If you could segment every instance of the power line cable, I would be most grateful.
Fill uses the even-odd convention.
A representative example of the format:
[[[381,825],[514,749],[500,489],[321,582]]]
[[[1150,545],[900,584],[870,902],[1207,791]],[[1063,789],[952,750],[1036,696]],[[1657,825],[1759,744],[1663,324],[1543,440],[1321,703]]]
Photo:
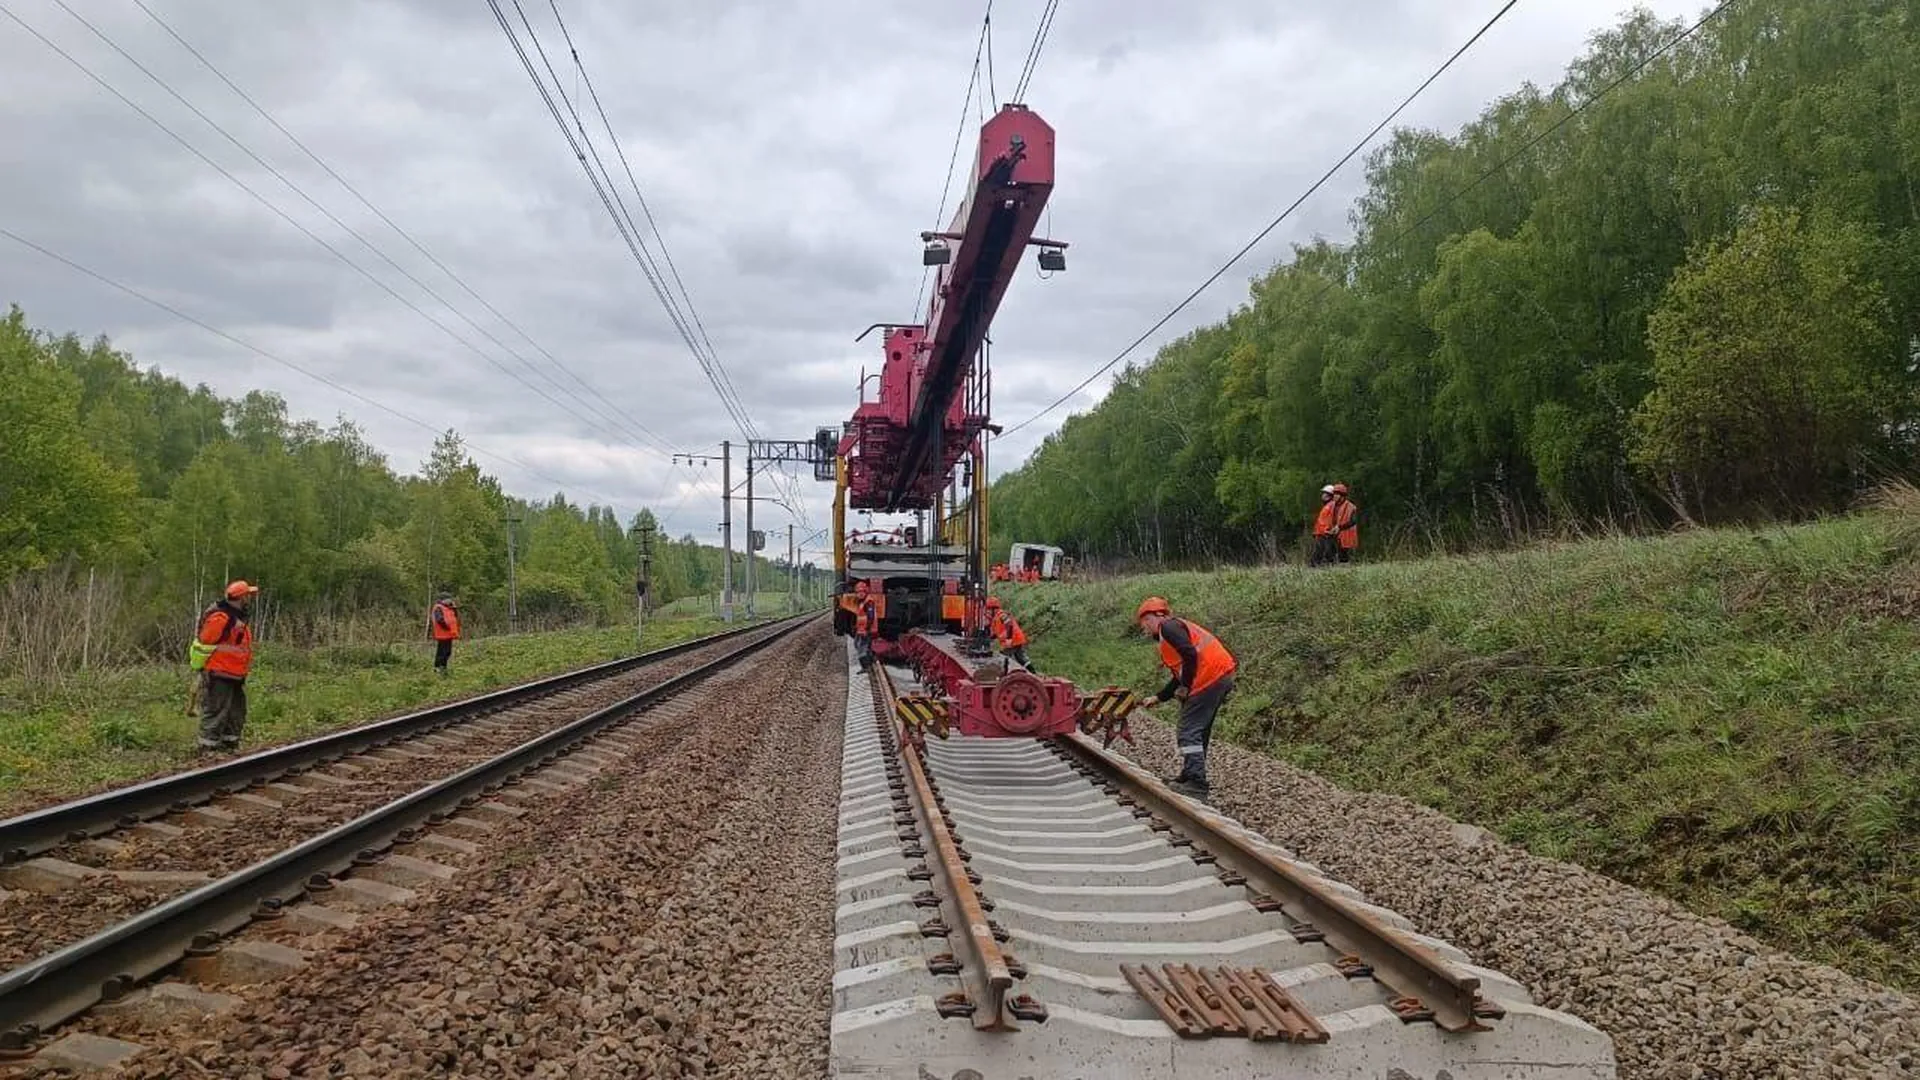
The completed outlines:
[[[1518,0],[1507,0],[1494,15],[1386,116],[1350,148],[1310,186],[1241,248],[1170,310],[1111,359],[1102,365],[1074,388],[1039,411],[1005,430],[1000,437],[1012,435],[1058,408],[1124,359],[1218,280],[1291,215],[1361,151],[1517,5]]]
[[[625,423],[644,437],[665,443],[660,435],[621,409],[491,303],[410,233],[398,224],[230,78],[142,0],[132,0],[144,13],[209,71],[352,196],[491,314]]]
[[[1059,0],[1048,0],[1036,28],[1023,69],[1015,88],[1011,100],[1015,103],[1022,103],[1050,32],[1059,4]]]
[[[0,226],[0,235],[113,289],[130,296],[239,347],[437,436],[443,433],[443,429],[238,337],[176,307],[44,246],[4,226]],[[482,455],[515,467],[527,474],[605,500],[610,507],[614,501],[604,493],[569,484],[512,456],[489,450],[463,437],[463,442]]]
[[[239,188],[343,263],[454,340],[570,415],[585,422],[579,414],[529,382],[463,337],[346,255],[331,243],[314,232],[190,142],[4,5],[0,3],[0,11],[33,36]],[[224,134],[224,130],[196,110],[197,115]],[[294,186],[281,175],[282,182]],[[267,164],[269,172],[279,173]]]
[[[612,200],[637,242],[646,261],[650,276],[664,283],[666,276],[661,271],[622,198],[571,100],[567,97],[554,68],[520,1],[511,0],[532,45],[554,83],[555,90],[571,116],[583,142],[611,192]],[[685,312],[667,289],[656,285],[656,292],[681,331],[690,349],[744,435],[757,437],[749,416],[717,356],[702,352],[687,324],[691,315],[690,304]],[[590,79],[579,65],[582,79],[590,85]],[[617,137],[612,137],[617,149]]]

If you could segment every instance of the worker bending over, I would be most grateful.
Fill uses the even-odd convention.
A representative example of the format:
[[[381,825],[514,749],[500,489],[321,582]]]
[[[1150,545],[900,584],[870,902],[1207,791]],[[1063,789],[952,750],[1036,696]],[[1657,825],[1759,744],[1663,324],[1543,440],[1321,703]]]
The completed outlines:
[[[1350,500],[1348,487],[1343,482],[1324,485],[1321,491],[1322,505],[1317,518],[1314,531],[1315,542],[1308,565],[1315,566],[1350,562],[1358,544],[1357,505]]]
[[[1169,681],[1157,694],[1141,700],[1141,707],[1150,709],[1169,698],[1183,702],[1177,729],[1177,747],[1182,759],[1181,773],[1169,784],[1176,792],[1205,800],[1210,790],[1206,772],[1206,757],[1212,728],[1219,709],[1234,687],[1235,659],[1214,634],[1191,620],[1173,617],[1166,599],[1155,596],[1144,599],[1135,616],[1145,635],[1158,640],[1161,663],[1172,673]]]
[[[443,594],[431,610],[429,630],[435,643],[434,667],[440,676],[446,676],[448,663],[452,652],[454,642],[460,637],[460,626],[456,603],[450,595]]]
[[[223,598],[207,608],[200,617],[193,642],[189,646],[190,665],[201,672],[198,698],[200,715],[198,748],[201,753],[238,749],[247,713],[245,682],[250,672],[253,636],[247,620],[253,596],[261,590],[241,579],[227,584]]]
[[[997,597],[990,597],[986,602],[990,620],[989,631],[992,638],[1001,648],[1003,654],[1029,670],[1032,666],[1026,651],[1028,639],[1023,629],[1011,612],[1006,610]]]

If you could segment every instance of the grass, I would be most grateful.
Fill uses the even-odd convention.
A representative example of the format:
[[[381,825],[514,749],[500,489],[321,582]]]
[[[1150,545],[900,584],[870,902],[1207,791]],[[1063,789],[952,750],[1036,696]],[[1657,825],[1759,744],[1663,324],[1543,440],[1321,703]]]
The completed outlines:
[[[431,643],[297,649],[260,645],[248,684],[249,710],[245,746],[278,743],[626,655],[637,651],[632,627],[496,636],[458,643],[446,678],[433,674]],[[177,767],[191,760],[198,724],[185,710],[193,674],[182,664],[90,672],[32,700],[18,687],[0,683],[0,815],[101,786]],[[646,626],[646,649],[658,648],[723,629],[717,620],[703,613],[651,617]]]
[[[1215,734],[1318,772],[1349,787],[1398,793],[1485,827],[1540,854],[1574,861],[1721,917],[1775,945],[1911,991],[1920,986],[1920,494],[1908,491],[1874,512],[1802,527],[1592,541],[1514,553],[1315,570],[1271,568],[1018,587],[1005,593],[1031,634],[1036,665],[1092,684],[1119,682],[1150,690],[1163,681],[1150,646],[1130,628],[1140,597],[1157,593],[1220,634],[1241,660],[1242,677]]]

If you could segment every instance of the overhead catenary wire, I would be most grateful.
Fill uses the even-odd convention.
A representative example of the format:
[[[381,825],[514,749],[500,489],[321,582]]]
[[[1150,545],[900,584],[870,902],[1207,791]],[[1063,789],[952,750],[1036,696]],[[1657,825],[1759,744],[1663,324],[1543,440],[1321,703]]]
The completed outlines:
[[[1057,409],[1131,354],[1216,282],[1288,218],[1387,127],[1478,42],[1517,5],[1518,0],[1505,0],[1501,7],[1471,36],[1378,123],[1355,143],[1327,170],[1251,239],[1180,301],[1112,358],[1104,363],[1072,389],[1042,409],[1005,430],[1000,438],[1014,434]]]
[[[974,92],[979,85],[981,59],[988,40],[993,0],[988,0],[976,46],[976,51],[970,69],[970,74],[943,184],[939,205],[934,216],[935,228],[944,227],[943,219],[959,152],[965,133],[970,111],[974,102]],[[926,298],[929,267],[924,266],[919,286],[916,290],[913,322],[921,318],[921,306]]]
[[[624,238],[630,236],[629,247],[686,346],[709,379],[737,427],[748,437],[758,437],[751,421],[716,356],[702,351],[689,311],[684,311],[666,287],[666,279],[620,194],[563,86],[520,0],[511,1],[530,42],[555,86],[550,94],[496,0],[488,0],[514,48],[596,188]],[[552,100],[556,93],[581,136],[576,141]],[[582,80],[590,85],[590,78],[580,66]]]
[[[284,367],[378,410],[437,436],[444,432],[441,428],[215,326],[181,309],[38,243],[0,224],[0,236],[12,241],[113,289],[147,304],[258,356]],[[513,456],[489,450],[463,437],[463,442],[481,455],[519,469],[527,475],[572,488],[612,505],[614,501],[610,496],[557,478]]]
[[[149,6],[145,0],[133,0],[134,4],[196,60],[363,206],[469,296],[576,384],[604,405],[621,424],[636,431],[643,439],[665,444],[663,437],[614,403],[501,311],[408,231],[402,227],[283,124]]]
[[[1022,103],[1047,40],[1059,5],[1059,0],[1047,0],[1035,30],[1025,62],[1011,98],[1012,103]]]
[[[316,233],[232,172],[220,164],[92,69],[4,5],[0,3],[0,13],[5,15],[35,38],[118,99],[185,149],[217,172],[271,212],[293,227],[330,254],[456,342],[482,358],[563,411],[593,428],[592,422],[524,378],[432,315],[348,256],[333,244]],[[307,197],[282,175],[237,141],[242,149],[298,193]],[[199,117],[231,140],[232,136],[190,104],[180,100]],[[316,203],[313,204],[337,224],[346,227]],[[128,57],[139,68],[138,62]]]

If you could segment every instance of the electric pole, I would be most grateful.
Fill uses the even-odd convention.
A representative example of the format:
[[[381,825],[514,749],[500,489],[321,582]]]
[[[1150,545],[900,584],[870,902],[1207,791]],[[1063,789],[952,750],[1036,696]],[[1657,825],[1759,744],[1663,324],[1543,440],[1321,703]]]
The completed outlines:
[[[756,534],[754,530],[754,480],[755,462],[750,441],[747,452],[745,489],[747,541],[745,545],[745,605],[747,618],[752,619],[755,615],[755,591],[756,581],[755,566]]]
[[[508,611],[509,633],[516,633],[517,607],[516,555],[516,542],[515,527],[520,521],[518,517],[507,516],[502,519],[507,525],[509,572],[509,582]]]
[[[639,572],[636,584],[636,596],[637,619],[636,625],[637,647],[644,649],[644,626],[650,586],[651,543],[653,535],[653,528],[651,524],[643,524],[639,541]]]
[[[723,622],[731,624],[733,619],[732,556],[730,460],[730,441],[722,441],[722,481],[723,503],[722,535],[723,543],[722,588],[721,610]]]
[[[787,608],[790,615],[796,610],[798,602],[798,571],[795,554],[795,546],[794,525],[790,522],[787,529],[788,547],[788,571],[789,583]]]

